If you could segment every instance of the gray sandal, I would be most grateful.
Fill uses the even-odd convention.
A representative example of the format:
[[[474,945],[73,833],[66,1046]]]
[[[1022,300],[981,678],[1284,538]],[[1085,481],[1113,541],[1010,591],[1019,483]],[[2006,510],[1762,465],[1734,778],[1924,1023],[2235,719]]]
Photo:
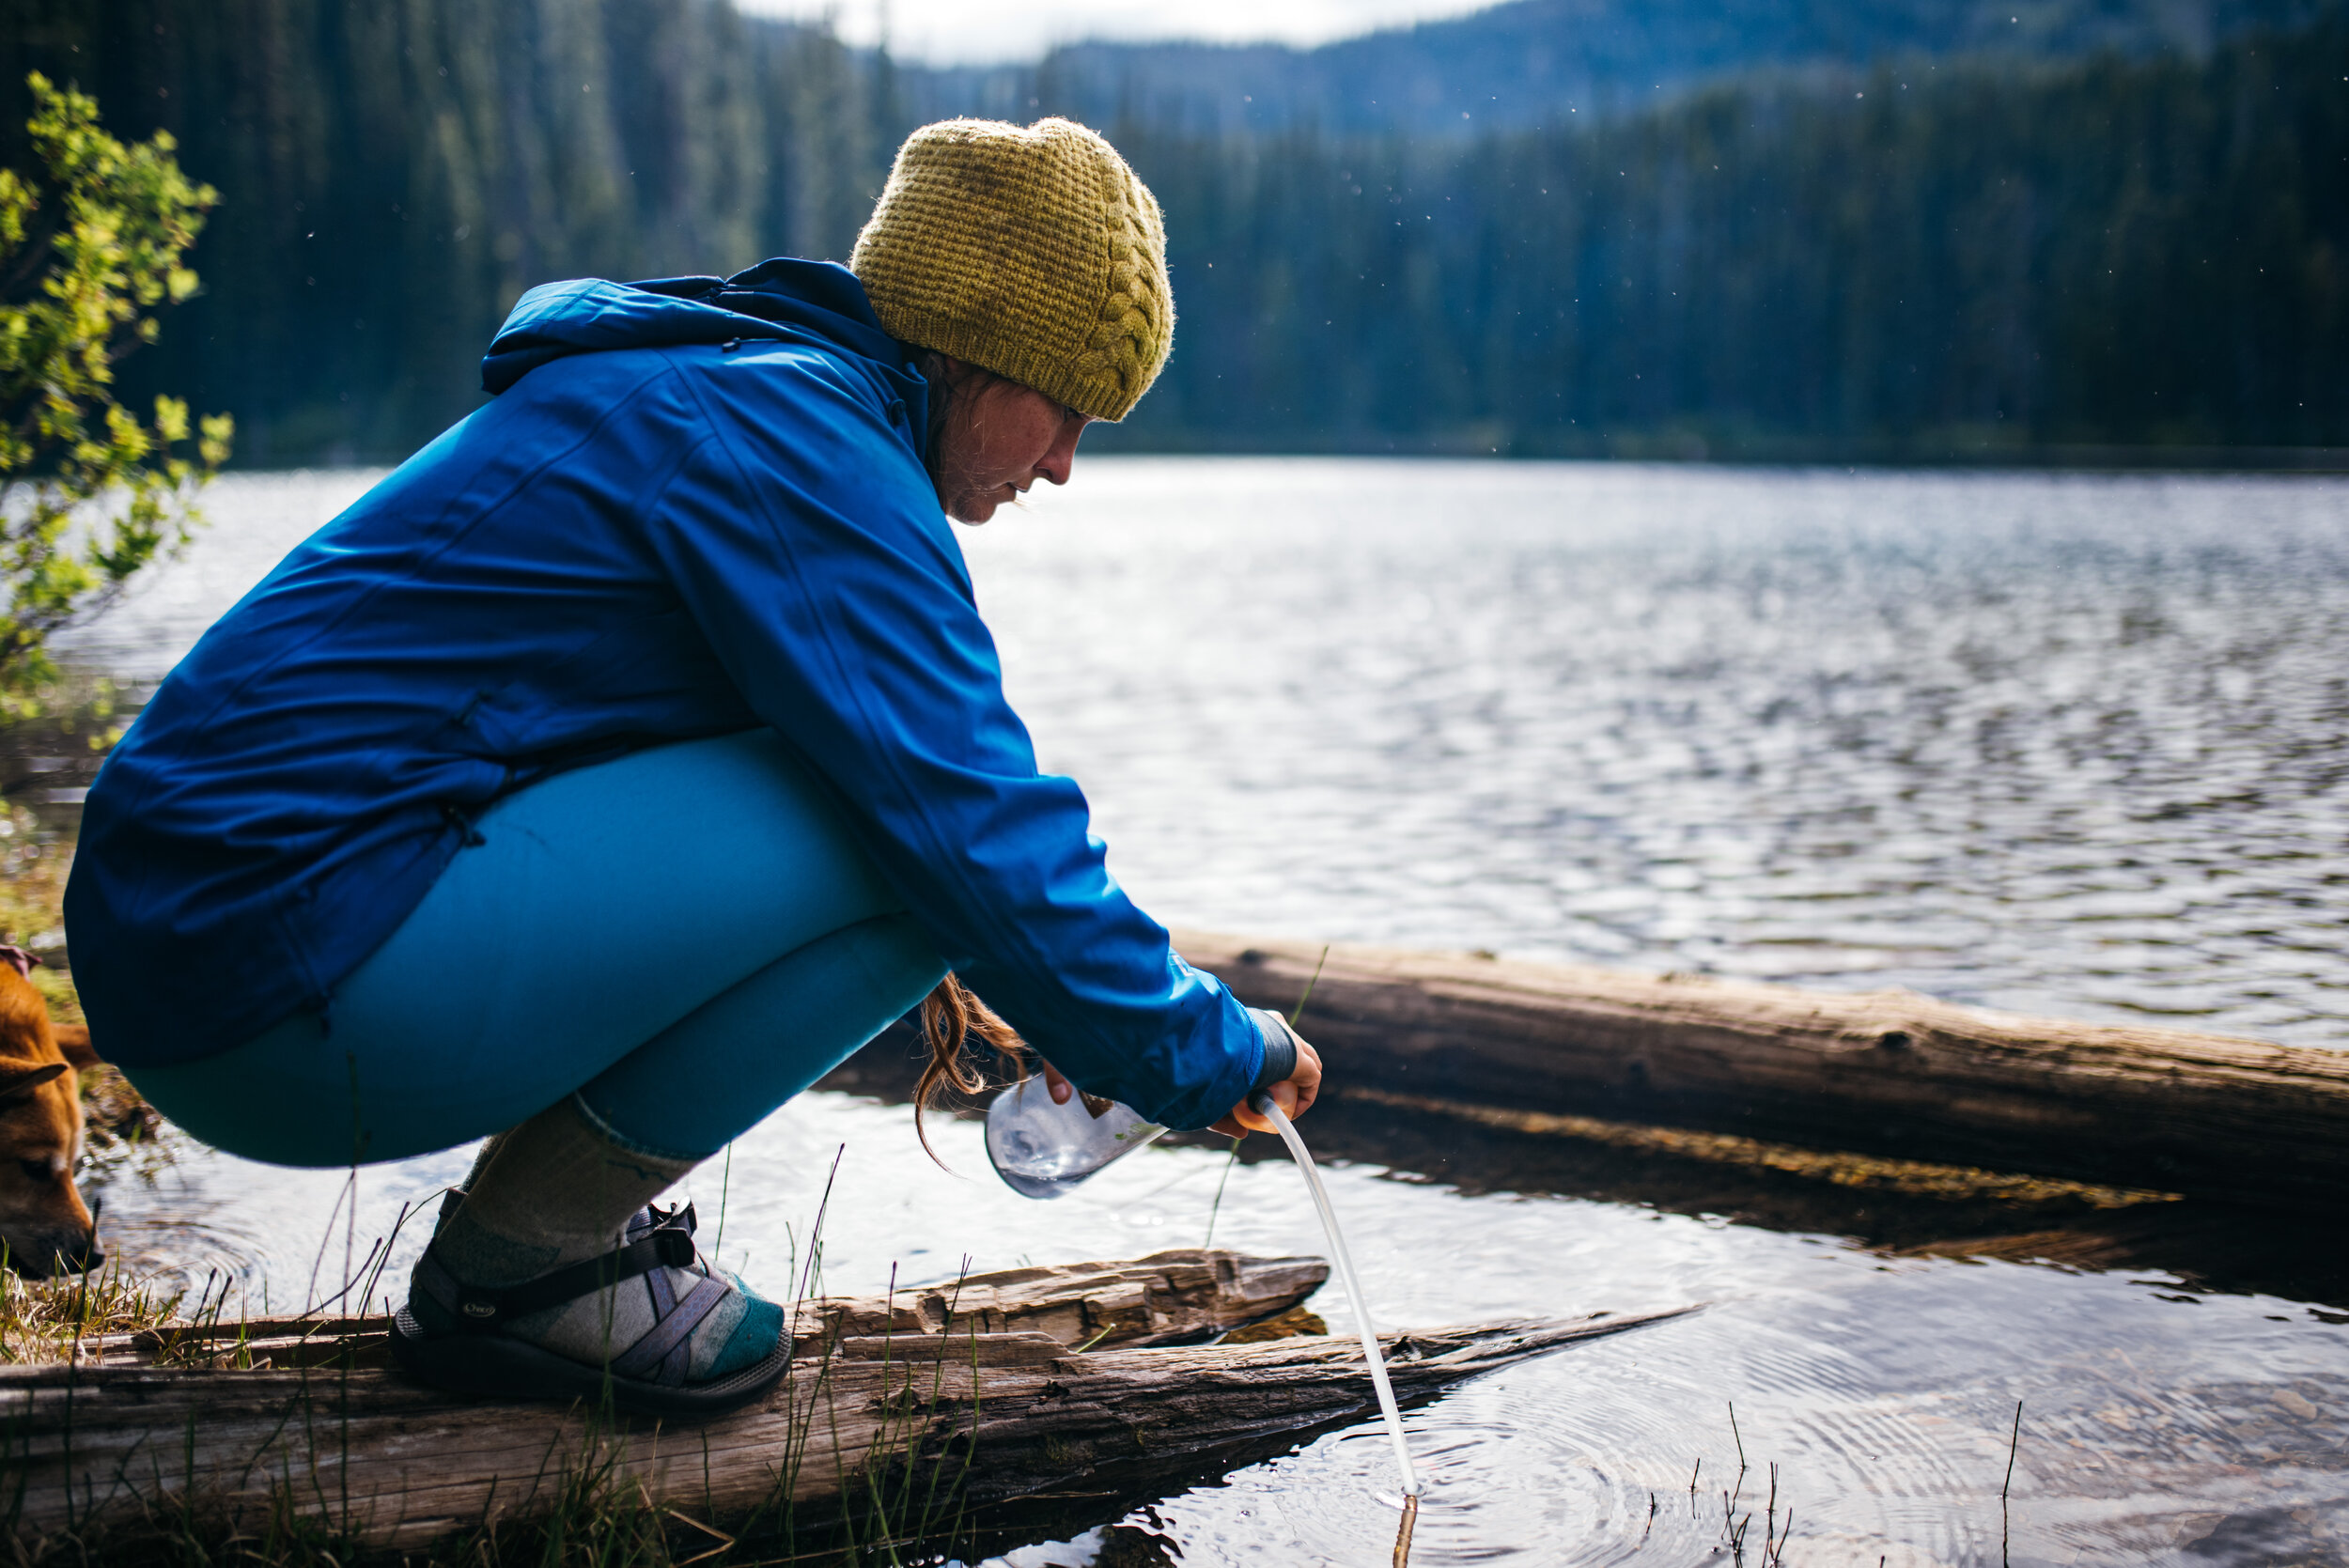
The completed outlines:
[[[457,1324],[449,1332],[428,1332],[406,1306],[396,1315],[390,1335],[395,1358],[411,1375],[434,1387],[469,1394],[534,1399],[610,1401],[623,1412],[673,1417],[715,1415],[750,1402],[779,1381],[788,1365],[791,1347],[787,1328],[765,1358],[719,1379],[687,1382],[692,1330],[734,1291],[734,1284],[701,1261],[692,1241],[695,1215],[690,1204],[667,1210],[648,1208],[631,1219],[622,1247],[504,1289],[484,1289],[456,1280],[428,1246],[412,1281]],[[511,1322],[646,1276],[656,1313],[652,1327],[600,1365],[578,1361],[504,1332]],[[705,1270],[681,1298],[677,1295],[668,1270]]]

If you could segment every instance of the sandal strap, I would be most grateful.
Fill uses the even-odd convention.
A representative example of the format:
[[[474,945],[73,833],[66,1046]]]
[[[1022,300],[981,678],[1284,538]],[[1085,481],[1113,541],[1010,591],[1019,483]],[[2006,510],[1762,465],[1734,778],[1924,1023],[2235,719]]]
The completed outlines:
[[[731,1292],[731,1283],[714,1275],[702,1277],[683,1299],[677,1302],[626,1351],[613,1360],[611,1368],[614,1376],[682,1384],[690,1362],[689,1336]]]
[[[599,1292],[659,1268],[690,1268],[696,1261],[691,1204],[683,1210],[658,1214],[653,1228],[636,1233],[639,1238],[602,1255],[563,1267],[517,1285],[496,1290],[467,1284],[457,1279],[436,1256],[437,1247],[428,1247],[419,1263],[414,1281],[455,1318],[460,1332],[495,1333],[510,1321]]]
[[[641,1209],[627,1222],[623,1239],[631,1241],[664,1224],[678,1224],[690,1234],[697,1228],[694,1205],[689,1203],[664,1210],[652,1204]],[[452,1187],[443,1191],[435,1233],[453,1218],[468,1195],[465,1189]]]

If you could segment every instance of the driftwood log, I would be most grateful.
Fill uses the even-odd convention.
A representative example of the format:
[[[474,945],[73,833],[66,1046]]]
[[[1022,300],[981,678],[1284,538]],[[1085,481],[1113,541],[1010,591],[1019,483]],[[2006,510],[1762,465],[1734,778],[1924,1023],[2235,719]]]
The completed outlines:
[[[699,1426],[615,1421],[578,1407],[457,1399],[415,1386],[389,1367],[381,1319],[188,1327],[86,1343],[77,1362],[0,1371],[1,1509],[20,1544],[187,1517],[246,1532],[287,1511],[375,1547],[407,1549],[547,1511],[590,1489],[638,1497],[663,1514],[716,1529],[850,1530],[856,1539],[931,1537],[964,1512],[1038,1496],[1112,1498],[1182,1480],[1376,1407],[1358,1345],[1322,1333],[1241,1343],[1194,1342],[1295,1308],[1328,1274],[1320,1259],[1253,1259],[1190,1250],[1127,1263],[1019,1270],[877,1297],[809,1302],[799,1312],[792,1374],[764,1403]],[[1561,1324],[1505,1324],[1389,1337],[1398,1397],[1424,1399],[1455,1383],[1566,1344],[1658,1320],[1658,1314]]]
[[[1692,1127],[1819,1148],[2019,1172],[2245,1203],[2334,1211],[2349,1197],[2349,1053],[2157,1029],[2047,1020],[1956,1005],[1904,990],[1839,994],[1689,975],[1644,976],[1599,969],[1356,946],[1330,946],[1299,1029],[1330,1058],[1336,1086],[1536,1112]],[[1252,1004],[1286,1010],[1296,1005],[1321,961],[1322,945],[1178,931],[1177,948]]]

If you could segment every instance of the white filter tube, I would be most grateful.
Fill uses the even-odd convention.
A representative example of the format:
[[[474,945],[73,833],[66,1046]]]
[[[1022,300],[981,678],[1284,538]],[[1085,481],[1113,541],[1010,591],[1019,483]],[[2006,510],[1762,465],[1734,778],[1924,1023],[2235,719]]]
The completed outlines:
[[[1250,1107],[1272,1122],[1303,1175],[1324,1228],[1332,1257],[1357,1319],[1360,1339],[1394,1452],[1406,1498],[1416,1498],[1422,1490],[1408,1448],[1405,1432],[1369,1312],[1367,1300],[1360,1284],[1325,1186],[1314,1161],[1289,1118],[1269,1095],[1260,1091],[1251,1096]]]

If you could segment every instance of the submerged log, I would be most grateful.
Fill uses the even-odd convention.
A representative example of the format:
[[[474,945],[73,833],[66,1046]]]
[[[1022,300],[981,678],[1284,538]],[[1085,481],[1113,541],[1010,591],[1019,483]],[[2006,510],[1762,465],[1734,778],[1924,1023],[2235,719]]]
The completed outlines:
[[[712,1528],[819,1529],[851,1519],[861,1538],[930,1535],[963,1510],[1039,1495],[1114,1496],[1180,1478],[1376,1407],[1358,1345],[1328,1335],[1235,1344],[1165,1343],[1281,1313],[1327,1274],[1319,1262],[1184,1250],[1139,1261],[974,1277],[954,1286],[807,1305],[790,1376],[761,1404],[697,1426],[611,1420],[574,1406],[458,1399],[418,1387],[387,1367],[381,1320],[292,1321],[117,1338],[76,1363],[0,1371],[0,1415],[12,1534],[20,1542],[184,1517],[245,1530],[285,1510],[372,1546],[407,1549],[555,1507],[589,1489],[627,1496]],[[1669,1313],[1560,1324],[1501,1324],[1388,1337],[1392,1381],[1408,1400],[1564,1345],[1656,1321]]]
[[[1904,990],[1840,995],[1756,983],[1356,946],[1330,946],[1299,1029],[1331,1060],[1334,1086],[1544,1113],[1700,1128],[1811,1147],[2040,1174],[2241,1203],[2331,1210],[2349,1198],[2349,1053],[2158,1029],[2049,1020],[1956,1005]],[[1286,1010],[1299,1001],[1321,959],[1322,946],[1183,931],[1175,939],[1188,960],[1221,976],[1248,1003]]]

